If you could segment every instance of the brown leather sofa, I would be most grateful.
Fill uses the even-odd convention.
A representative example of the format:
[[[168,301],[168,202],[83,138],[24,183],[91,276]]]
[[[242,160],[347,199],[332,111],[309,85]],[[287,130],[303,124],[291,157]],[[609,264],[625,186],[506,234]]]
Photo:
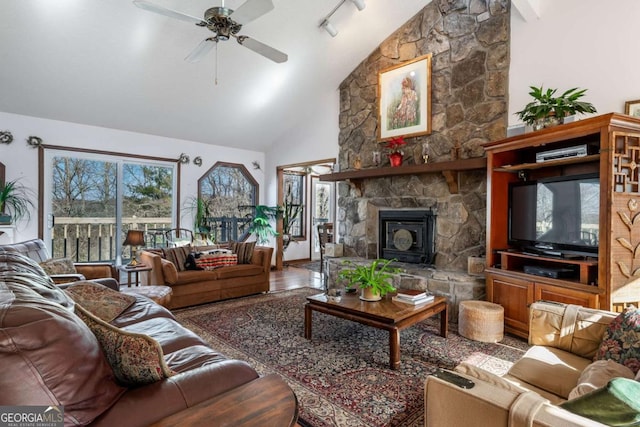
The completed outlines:
[[[0,405],[27,405],[64,406],[64,425],[121,426],[145,426],[259,378],[257,372],[244,361],[227,359],[192,332],[179,324],[168,310],[143,297],[137,296],[135,302],[109,323],[128,332],[144,334],[154,338],[161,346],[166,364],[176,374],[162,380],[146,385],[127,388],[116,382],[113,371],[92,331],[74,312],[74,304],[67,294],[51,282],[37,264],[28,258],[16,253],[0,251],[0,365],[4,369],[0,379]]]
[[[425,426],[463,426],[470,425],[482,427],[516,426],[603,426],[603,424],[572,413],[558,406],[569,398],[569,394],[577,385],[580,375],[592,362],[608,324],[616,317],[617,313],[574,306],[540,301],[531,305],[529,344],[533,345],[510,369],[507,374],[501,377],[465,363],[455,368],[456,374],[474,382],[473,388],[463,388],[451,382],[432,376],[428,377],[425,387]]]
[[[256,246],[251,257],[251,264],[243,264],[221,267],[211,271],[203,270],[193,270],[181,271],[170,261],[164,258],[160,252],[144,250],[139,253],[140,262],[153,268],[150,272],[141,274],[142,285],[163,285],[172,287],[173,293],[169,308],[178,308],[265,292],[269,292],[269,280],[273,248]],[[206,246],[204,247],[194,247],[192,251],[206,251],[215,248]]]

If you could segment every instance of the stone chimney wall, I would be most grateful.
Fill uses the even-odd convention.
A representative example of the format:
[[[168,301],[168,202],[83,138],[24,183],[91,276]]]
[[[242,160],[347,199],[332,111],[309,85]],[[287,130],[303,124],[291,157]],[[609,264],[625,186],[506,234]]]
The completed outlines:
[[[432,134],[407,139],[404,162],[410,164],[421,162],[423,143],[429,142],[429,162],[448,161],[455,155],[459,158],[483,157],[485,152],[479,144],[506,137],[508,95],[510,2],[506,0],[434,0],[386,40],[345,79],[340,87],[340,105],[339,166],[341,171],[352,169],[356,155],[360,158],[362,168],[374,168],[372,151],[383,151],[382,167],[390,164],[384,153],[383,143],[377,141],[378,122],[377,99],[378,72],[387,68],[429,53],[433,54],[431,101]],[[484,254],[486,226],[486,171],[472,171],[460,173],[459,194],[451,194],[443,175],[439,173],[366,179],[360,189],[348,183],[340,183],[338,187],[338,232],[345,245],[345,256],[377,258],[377,211],[386,208],[434,208],[437,212],[436,269],[467,271],[467,257]]]

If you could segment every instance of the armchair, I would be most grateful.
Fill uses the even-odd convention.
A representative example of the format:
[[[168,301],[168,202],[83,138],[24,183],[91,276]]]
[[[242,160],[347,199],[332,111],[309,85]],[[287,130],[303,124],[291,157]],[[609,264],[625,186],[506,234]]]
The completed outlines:
[[[108,262],[92,262],[88,263],[73,263],[77,273],[71,274],[55,274],[50,276],[56,284],[66,283],[81,280],[86,280],[103,279],[108,278],[118,280],[118,274],[115,265]],[[0,245],[0,250],[20,253],[40,263],[50,259],[51,257],[44,243],[41,239],[33,239],[19,243],[6,245]]]

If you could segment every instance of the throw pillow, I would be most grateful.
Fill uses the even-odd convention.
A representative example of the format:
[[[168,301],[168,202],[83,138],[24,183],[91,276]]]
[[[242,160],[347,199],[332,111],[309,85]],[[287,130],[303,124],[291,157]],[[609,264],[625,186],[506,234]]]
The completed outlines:
[[[604,424],[614,426],[636,426],[640,424],[640,401],[637,396],[640,396],[640,382],[625,378],[615,378],[608,382],[608,384],[604,387],[575,399],[564,402],[559,406],[569,411]]]
[[[68,258],[61,258],[59,259],[51,259],[41,262],[40,265],[48,276],[64,274],[78,274],[74,264],[72,260]]]
[[[164,248],[163,251],[164,258],[173,263],[178,271],[185,271],[185,264],[187,257],[191,251],[190,246],[179,246],[181,247],[168,248]]]
[[[233,253],[238,254],[238,264],[250,264],[254,250],[256,245],[255,241],[251,242],[231,242],[230,247]]]
[[[569,400],[577,398],[587,393],[591,392],[607,385],[610,380],[617,377],[621,377],[633,379],[635,374],[627,367],[611,360],[598,360],[589,365],[580,375],[577,385],[569,394],[568,398]]]
[[[162,349],[159,343],[147,335],[128,332],[108,324],[76,304],[76,313],[87,325],[95,335],[119,383],[126,386],[135,386],[149,384],[174,375],[174,373],[165,363]]]
[[[94,282],[79,282],[66,288],[65,291],[75,302],[94,315],[106,322],[111,322],[136,301],[135,296],[124,294],[95,283]]]
[[[611,359],[630,368],[636,375],[640,370],[640,309],[631,306],[627,308],[610,323],[605,332],[600,347],[593,360],[598,360]]]
[[[238,265],[238,256],[235,254],[202,254],[200,257],[196,258],[196,265],[201,269],[208,270],[212,270],[221,267],[234,265]]]
[[[197,266],[196,262],[196,258],[197,258],[202,254],[198,253],[190,253],[187,257],[184,266],[186,271],[187,270],[203,270]]]

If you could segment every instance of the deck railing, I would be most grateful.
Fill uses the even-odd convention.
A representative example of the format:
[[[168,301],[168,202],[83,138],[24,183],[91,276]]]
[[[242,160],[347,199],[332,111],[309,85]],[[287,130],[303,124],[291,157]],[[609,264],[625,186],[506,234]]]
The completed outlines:
[[[54,227],[52,231],[50,245],[52,257],[57,258],[69,258],[77,262],[114,261],[116,257],[116,220],[112,217],[92,217],[88,218],[68,217],[56,217]],[[145,247],[167,247],[168,243],[165,232],[172,228],[171,218],[143,218],[129,217],[122,220],[123,235],[121,239],[122,244],[128,230],[143,230],[145,237]],[[214,225],[214,235],[208,237],[217,242],[223,242],[242,239],[251,221],[250,218],[219,217],[210,219],[210,223]],[[129,260],[131,256],[131,247],[122,247],[122,260]]]

